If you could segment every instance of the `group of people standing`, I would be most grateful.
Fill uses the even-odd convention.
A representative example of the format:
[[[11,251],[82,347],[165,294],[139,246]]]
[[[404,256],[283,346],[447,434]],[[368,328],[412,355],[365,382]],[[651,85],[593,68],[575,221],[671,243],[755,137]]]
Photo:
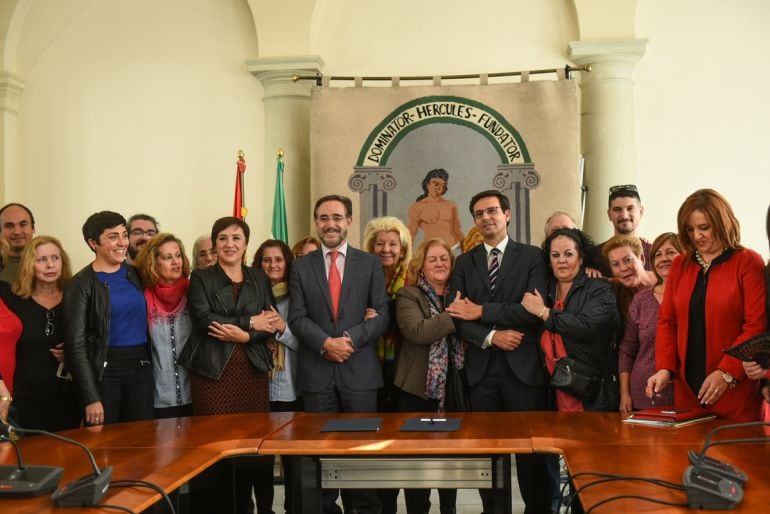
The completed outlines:
[[[411,229],[393,216],[370,220],[364,231],[363,252],[351,246],[346,237],[353,219],[352,202],[344,196],[330,195],[318,199],[313,212],[318,238],[306,237],[290,249],[284,242],[269,239],[260,245],[250,266],[245,264],[250,228],[241,218],[221,217],[194,245],[192,267],[179,238],[159,231],[151,216],[128,219],[107,210],[91,215],[83,226],[83,237],[95,260],[72,277],[67,256],[57,239],[44,236],[19,238],[14,234],[35,231],[31,211],[15,203],[1,208],[0,268],[11,263],[19,272],[10,284],[0,281],[0,413],[5,419],[12,398],[21,426],[52,430],[157,417],[272,411],[341,412],[441,412],[463,408],[479,411],[631,411],[656,405],[707,406],[718,416],[738,421],[758,420],[760,408],[759,380],[768,379],[768,370],[727,356],[721,351],[767,330],[766,271],[760,255],[740,245],[739,225],[727,201],[714,190],[698,190],[685,200],[677,215],[677,233],[662,234],[650,244],[635,236],[633,219],[642,208],[634,186],[611,188],[608,213],[617,234],[597,248],[564,212],[549,217],[542,249],[511,240],[506,229],[511,217],[508,197],[496,190],[481,191],[468,204],[480,243],[455,257],[455,242],[428,236],[413,250]],[[241,462],[235,471],[235,512],[270,513],[273,501],[273,460],[259,457]],[[558,480],[551,458],[536,454],[516,456],[518,483],[528,512],[550,512]],[[345,511],[395,513],[398,490],[341,491]],[[566,357],[592,371],[591,390],[569,388],[552,379]],[[192,489],[204,493],[193,507],[213,513],[222,506],[215,489],[224,474],[214,470]],[[404,490],[408,513],[428,513],[430,490]],[[455,513],[456,490],[439,490],[441,513]],[[340,512],[338,491],[325,490],[323,512]],[[459,376],[467,393],[466,403],[449,396]],[[495,511],[494,498],[480,491],[485,513]],[[287,484],[291,483],[291,460],[284,463]],[[291,493],[287,491],[285,508],[291,512]]]

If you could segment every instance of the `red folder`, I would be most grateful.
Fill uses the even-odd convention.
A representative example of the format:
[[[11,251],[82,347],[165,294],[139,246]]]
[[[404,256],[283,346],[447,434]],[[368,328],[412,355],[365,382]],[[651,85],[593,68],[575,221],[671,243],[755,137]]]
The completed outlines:
[[[634,412],[633,417],[637,419],[655,421],[680,422],[687,421],[711,415],[710,410],[703,408],[697,408],[677,409],[672,406],[661,406]]]

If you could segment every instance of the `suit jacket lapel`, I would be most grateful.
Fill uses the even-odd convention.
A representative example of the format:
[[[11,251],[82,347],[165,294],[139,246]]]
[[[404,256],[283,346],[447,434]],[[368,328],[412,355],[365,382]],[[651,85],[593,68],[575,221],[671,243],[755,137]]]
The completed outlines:
[[[472,255],[472,259],[477,269],[479,274],[489,293],[491,294],[491,289],[489,279],[489,269],[486,250],[483,243],[477,246],[473,251]]]
[[[347,254],[345,258],[344,275],[342,282],[342,286],[340,300],[338,318],[342,317],[342,312],[348,296],[349,296],[356,267],[358,252],[348,244],[347,250]]]
[[[514,272],[515,258],[515,244],[510,238],[505,248],[500,268],[498,273],[496,289],[500,289],[507,276]]]
[[[327,304],[327,307],[330,313],[332,312],[332,306],[325,266],[323,251],[320,249],[310,254],[309,258],[312,259],[311,264],[312,269],[317,281],[320,290]]]

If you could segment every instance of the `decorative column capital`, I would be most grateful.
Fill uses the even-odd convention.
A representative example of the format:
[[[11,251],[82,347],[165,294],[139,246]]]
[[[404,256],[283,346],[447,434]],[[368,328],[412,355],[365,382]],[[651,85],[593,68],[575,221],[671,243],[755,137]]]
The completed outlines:
[[[569,54],[575,64],[580,65],[591,65],[592,69],[590,73],[581,75],[583,82],[590,82],[615,78],[630,79],[635,65],[644,55],[648,41],[646,38],[635,39],[600,41],[571,41],[568,46]]]
[[[24,87],[24,81],[21,76],[8,71],[0,71],[0,112],[16,115],[18,112],[18,102]]]
[[[320,72],[324,65],[323,61],[320,56],[311,56],[272,57],[252,59],[244,61],[250,72],[261,81],[265,89],[264,100],[279,97],[309,97],[311,89],[316,84],[308,79],[295,82],[291,79],[295,75],[312,75]]]

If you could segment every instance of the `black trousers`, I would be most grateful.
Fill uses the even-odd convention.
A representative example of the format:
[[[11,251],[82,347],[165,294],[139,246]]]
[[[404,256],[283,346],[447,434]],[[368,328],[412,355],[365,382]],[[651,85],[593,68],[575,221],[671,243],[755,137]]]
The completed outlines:
[[[303,401],[305,412],[318,413],[359,412],[377,412],[377,389],[360,391],[348,389],[336,369],[334,378],[328,387],[322,391],[316,392],[303,392]],[[359,514],[380,514],[382,507],[375,490],[360,489],[358,490],[342,490],[341,495],[345,512],[355,512]],[[335,502],[340,495],[339,490],[333,490],[325,489],[323,493],[323,514],[341,514],[341,510]]]
[[[152,362],[147,344],[126,347],[108,347],[106,363],[102,379],[98,384],[99,391],[105,414],[104,424],[150,419],[154,418],[154,384]]]
[[[473,411],[536,411],[547,410],[548,402],[548,390],[545,385],[539,386],[525,384],[512,372],[502,350],[492,348],[487,369],[481,380],[469,388],[470,403]],[[550,513],[553,484],[547,468],[546,456],[539,454],[515,455],[518,483],[525,506],[525,514]],[[488,490],[479,490],[485,514],[494,513],[494,499]]]

